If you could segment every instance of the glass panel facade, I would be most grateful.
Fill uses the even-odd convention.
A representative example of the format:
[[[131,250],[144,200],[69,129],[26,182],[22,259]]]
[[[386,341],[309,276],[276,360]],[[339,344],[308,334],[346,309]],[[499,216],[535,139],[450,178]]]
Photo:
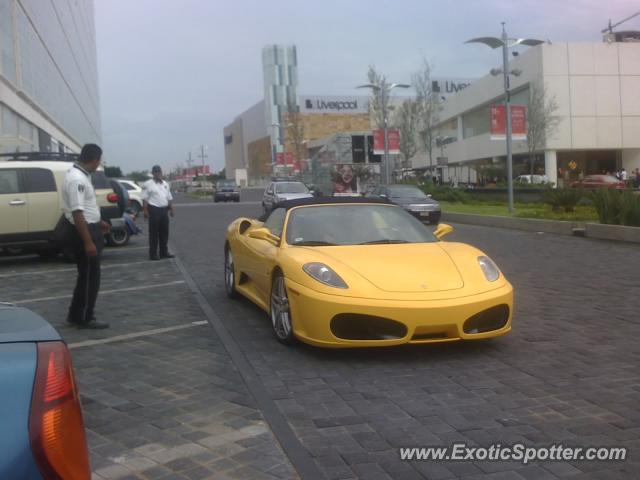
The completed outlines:
[[[15,30],[13,22],[13,0],[0,0],[0,72],[11,84],[16,85],[17,81],[16,63],[15,56],[15,42],[14,40]]]
[[[63,0],[57,1],[25,0],[0,0],[0,74],[35,105],[35,109],[45,114],[56,126],[77,143],[100,142],[101,133],[93,8],[93,0]],[[28,123],[20,126],[20,136],[32,139],[37,136],[37,128]],[[2,142],[0,148],[6,149],[6,142]],[[3,136],[7,133],[4,129],[0,131]],[[55,137],[55,132],[45,132]]]

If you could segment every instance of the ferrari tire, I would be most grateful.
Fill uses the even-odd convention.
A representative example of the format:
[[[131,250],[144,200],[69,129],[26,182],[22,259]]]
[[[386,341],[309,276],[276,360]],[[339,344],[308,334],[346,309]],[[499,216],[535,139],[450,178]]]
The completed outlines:
[[[225,284],[225,290],[229,298],[234,299],[238,297],[238,293],[236,289],[236,280],[235,267],[233,259],[233,255],[230,248],[226,246],[225,251],[224,278]]]
[[[270,299],[270,315],[272,326],[276,338],[281,344],[290,345],[294,344],[296,340],[293,329],[293,325],[285,282],[285,277],[281,274],[277,274],[273,278]]]

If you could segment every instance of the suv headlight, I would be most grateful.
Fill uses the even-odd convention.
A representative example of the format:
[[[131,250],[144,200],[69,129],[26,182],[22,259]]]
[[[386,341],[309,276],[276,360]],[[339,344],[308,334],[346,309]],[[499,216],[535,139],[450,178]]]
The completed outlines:
[[[303,271],[316,280],[324,284],[332,287],[345,289],[349,287],[340,276],[325,264],[312,262],[313,263],[308,263],[303,266]]]
[[[489,257],[485,256],[479,256],[477,259],[478,263],[484,274],[486,278],[489,282],[493,282],[497,280],[500,276],[500,272],[498,268],[495,264]]]

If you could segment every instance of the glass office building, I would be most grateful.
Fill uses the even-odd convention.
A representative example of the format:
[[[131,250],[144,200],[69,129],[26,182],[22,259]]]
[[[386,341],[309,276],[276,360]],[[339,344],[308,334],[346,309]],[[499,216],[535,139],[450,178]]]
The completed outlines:
[[[29,151],[78,151],[83,143],[100,142],[101,134],[93,0],[57,0],[53,2],[37,0],[0,0],[0,152]]]

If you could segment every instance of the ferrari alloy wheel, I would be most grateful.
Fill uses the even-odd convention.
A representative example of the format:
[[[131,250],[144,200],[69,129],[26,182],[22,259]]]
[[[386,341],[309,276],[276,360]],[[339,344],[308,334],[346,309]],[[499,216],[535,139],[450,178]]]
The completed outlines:
[[[230,248],[226,248],[225,251],[224,277],[225,281],[225,288],[228,298],[237,298],[237,291],[235,285],[235,266],[233,260],[233,256]]]
[[[270,308],[272,325],[274,332],[278,341],[284,344],[291,344],[295,342],[288,297],[285,284],[285,278],[281,275],[277,275],[274,279],[272,285]]]

